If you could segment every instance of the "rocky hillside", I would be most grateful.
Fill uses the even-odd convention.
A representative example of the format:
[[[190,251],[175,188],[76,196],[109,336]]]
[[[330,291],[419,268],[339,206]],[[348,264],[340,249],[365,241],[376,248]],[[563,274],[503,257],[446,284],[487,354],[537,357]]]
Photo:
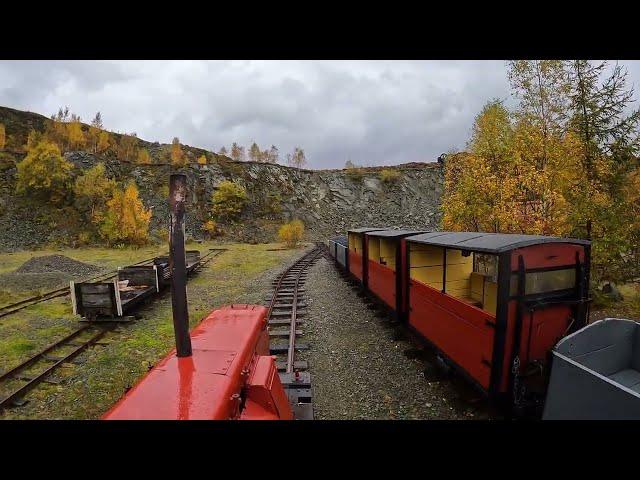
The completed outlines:
[[[187,174],[191,188],[187,219],[187,231],[196,239],[202,235],[200,228],[210,209],[211,196],[218,184],[225,179],[234,180],[246,188],[250,202],[237,224],[225,225],[225,236],[229,239],[244,241],[273,241],[278,227],[284,220],[301,218],[306,225],[309,239],[322,239],[356,226],[396,226],[437,228],[440,220],[439,208],[443,182],[442,171],[438,163],[405,164],[391,168],[399,173],[397,178],[385,182],[380,175],[381,167],[361,169],[357,171],[337,170],[300,170],[280,165],[249,162],[235,162],[226,157],[206,152],[211,161],[206,165],[192,163],[178,170]],[[15,194],[15,163],[25,155],[19,151],[0,152],[0,250],[11,250],[39,246],[56,241],[65,229],[74,229],[64,212],[49,211],[45,208],[34,209],[30,201]],[[154,153],[168,151],[169,145],[145,143],[154,159],[152,165],[139,165],[120,161],[110,156],[100,156],[84,152],[66,152],[65,157],[75,164],[75,175],[99,162],[105,163],[109,175],[121,182],[134,178],[146,205],[153,208],[152,233],[160,239],[166,230],[168,213],[167,205],[168,177],[176,168],[158,161]],[[36,122],[32,119],[29,126],[12,112],[13,122],[5,122],[8,135],[26,135]],[[183,147],[195,157],[205,150]],[[7,115],[4,108],[0,108],[0,123]],[[19,111],[26,117],[34,115]],[[37,115],[44,122],[49,120]]]

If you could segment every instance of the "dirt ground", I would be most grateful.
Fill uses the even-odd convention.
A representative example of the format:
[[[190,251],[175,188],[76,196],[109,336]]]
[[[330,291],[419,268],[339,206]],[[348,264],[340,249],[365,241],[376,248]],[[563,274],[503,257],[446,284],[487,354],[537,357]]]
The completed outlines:
[[[308,360],[312,379],[314,414],[316,419],[485,419],[490,417],[485,404],[479,400],[479,395],[464,384],[443,374],[437,368],[427,352],[396,322],[386,315],[369,307],[350,285],[344,280],[332,262],[323,258],[312,267],[306,283],[308,314],[302,327],[304,334],[302,341],[312,346],[301,358]]]

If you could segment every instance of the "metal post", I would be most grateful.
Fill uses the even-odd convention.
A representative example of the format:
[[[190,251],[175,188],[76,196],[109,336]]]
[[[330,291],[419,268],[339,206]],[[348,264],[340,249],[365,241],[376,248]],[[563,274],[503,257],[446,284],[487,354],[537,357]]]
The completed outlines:
[[[170,251],[169,265],[171,273],[171,290],[173,319],[177,357],[187,357],[192,355],[191,339],[189,333],[189,322],[186,289],[186,262],[185,239],[185,226],[184,222],[185,212],[185,203],[187,191],[186,175],[180,174],[171,174],[170,179],[169,199],[170,211],[170,243],[169,247]]]

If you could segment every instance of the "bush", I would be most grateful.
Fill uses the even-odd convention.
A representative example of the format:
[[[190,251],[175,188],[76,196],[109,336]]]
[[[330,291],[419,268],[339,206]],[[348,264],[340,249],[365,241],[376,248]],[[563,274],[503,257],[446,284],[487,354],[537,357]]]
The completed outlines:
[[[203,154],[197,159],[197,163],[201,165],[206,165],[207,163],[207,159],[205,155]]]
[[[384,168],[386,169],[381,170],[379,174],[379,177],[381,181],[388,184],[397,182],[400,178],[400,174],[401,173],[396,170],[390,169]]]
[[[247,202],[247,196],[246,191],[242,186],[230,181],[222,181],[212,196],[213,207],[212,214],[217,218],[223,220],[232,220],[237,218],[241,213]]]
[[[62,157],[59,148],[51,142],[42,141],[29,150],[27,156],[17,164],[17,183],[16,188],[18,193],[33,193],[48,197],[54,203],[58,203],[65,198],[70,189],[70,175],[73,165]]]
[[[346,173],[347,177],[351,179],[352,181],[361,182],[364,176],[364,170],[362,167],[352,166],[354,167],[350,167],[346,168]]]
[[[202,226],[202,230],[208,234],[209,238],[212,238],[219,235],[220,231],[216,222],[212,220],[207,220]]]
[[[281,226],[279,230],[278,235],[279,239],[289,248],[295,248],[298,244],[302,238],[304,233],[304,225],[302,221],[298,220],[294,220]]]

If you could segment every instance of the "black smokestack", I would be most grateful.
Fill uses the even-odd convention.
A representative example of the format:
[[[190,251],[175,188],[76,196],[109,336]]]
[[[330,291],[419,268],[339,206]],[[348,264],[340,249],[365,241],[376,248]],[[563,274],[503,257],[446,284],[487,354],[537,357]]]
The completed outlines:
[[[169,199],[170,211],[170,258],[171,280],[172,308],[176,347],[178,357],[187,357],[192,355],[192,348],[189,333],[189,324],[186,289],[186,262],[185,239],[185,202],[187,190],[186,174],[171,174],[170,179]]]

